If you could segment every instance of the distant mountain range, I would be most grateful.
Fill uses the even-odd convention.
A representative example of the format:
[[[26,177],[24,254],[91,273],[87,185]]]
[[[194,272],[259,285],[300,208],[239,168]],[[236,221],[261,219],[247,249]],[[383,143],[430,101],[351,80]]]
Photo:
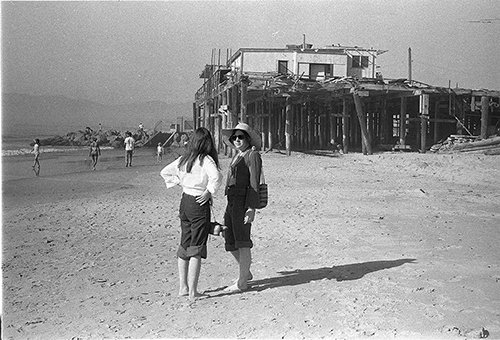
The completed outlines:
[[[73,131],[80,126],[82,130],[87,126],[95,128],[101,123],[104,129],[113,129],[136,128],[142,122],[146,129],[151,129],[158,121],[162,120],[161,130],[168,130],[171,123],[176,123],[179,116],[192,121],[192,103],[168,103],[160,101],[154,101],[117,105],[106,105],[87,100],[73,99],[62,96],[41,96],[13,93],[2,93],[2,119],[3,133],[19,134],[17,130],[29,128],[42,130],[47,133],[61,133]]]

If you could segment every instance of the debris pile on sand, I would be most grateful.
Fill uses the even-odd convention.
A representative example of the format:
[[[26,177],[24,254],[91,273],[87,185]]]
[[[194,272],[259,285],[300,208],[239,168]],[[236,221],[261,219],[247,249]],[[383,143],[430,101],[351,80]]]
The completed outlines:
[[[500,136],[493,136],[489,138],[485,139],[481,139],[476,136],[454,135],[450,135],[445,141],[436,144],[431,147],[430,151],[433,152],[444,153],[467,152],[478,152],[486,154],[500,154]]]
[[[51,145],[52,146],[88,146],[95,139],[102,146],[109,146],[117,148],[122,147],[125,137],[126,131],[120,131],[111,129],[109,130],[93,130],[88,127],[83,130],[81,130],[70,132],[63,136],[56,136],[40,139],[40,144],[43,146]],[[132,135],[136,141],[141,141],[145,136],[138,132]]]

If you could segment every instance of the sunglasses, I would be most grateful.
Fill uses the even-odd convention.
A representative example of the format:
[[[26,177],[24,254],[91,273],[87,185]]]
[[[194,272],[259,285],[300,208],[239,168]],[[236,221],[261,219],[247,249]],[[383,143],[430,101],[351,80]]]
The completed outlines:
[[[230,137],[230,141],[232,142],[236,140],[237,139],[241,140],[245,140],[245,136],[243,135],[234,135]]]

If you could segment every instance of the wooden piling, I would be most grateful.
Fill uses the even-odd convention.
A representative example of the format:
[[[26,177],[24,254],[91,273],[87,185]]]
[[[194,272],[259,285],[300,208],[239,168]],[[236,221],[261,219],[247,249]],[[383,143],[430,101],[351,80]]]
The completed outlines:
[[[482,140],[488,138],[488,132],[489,110],[489,97],[485,96],[481,96],[481,132],[480,136]]]
[[[347,154],[349,150],[349,114],[348,103],[347,98],[343,98],[342,101],[342,136],[343,150],[345,154]]]
[[[291,124],[292,108],[291,97],[287,95],[286,100],[285,123],[285,139],[286,153],[289,157],[291,154]]]
[[[371,138],[368,130],[366,124],[366,116],[364,112],[363,105],[362,101],[359,95],[354,91],[353,96],[354,102],[360,126],[361,132],[362,143],[363,149],[363,154],[368,155],[373,155],[371,144]]]
[[[264,112],[265,104],[264,99],[263,99],[259,101],[260,122],[261,142],[262,146],[262,150],[264,151],[266,147],[266,142],[265,125],[265,121],[264,116],[265,116]]]
[[[273,97],[271,97],[268,103],[267,114],[268,112],[268,150],[272,150],[273,148],[273,132],[275,128],[274,120],[276,115],[275,115],[273,111],[274,107],[274,102]]]
[[[197,128],[199,124],[198,119],[198,108],[196,104],[197,103],[193,103],[192,108],[193,119],[194,129],[198,129]]]
[[[407,101],[407,97],[401,97],[400,106],[400,121],[399,140],[399,144],[402,146],[406,145],[406,117]]]
[[[227,111],[223,113],[221,117],[222,119],[222,129],[227,129],[228,127],[228,122],[229,110],[225,110]],[[222,93],[222,105],[226,107],[227,109],[228,105],[228,90],[224,90]],[[222,146],[224,151],[224,155],[227,155],[228,145],[227,147],[226,143],[222,142]],[[222,135],[221,137],[221,142],[222,140]]]
[[[247,123],[247,84],[246,82],[242,80],[241,83],[241,93],[240,112],[240,116],[239,118],[241,122]]]
[[[311,107],[311,102],[308,101],[306,104],[306,125],[307,123],[306,130],[306,147],[309,151],[311,149],[312,135],[312,119],[311,114],[312,116]]]
[[[427,129],[429,114],[429,95],[427,94],[421,94],[420,97],[420,108],[421,130],[421,151],[422,153],[426,153],[426,145]]]
[[[434,145],[435,144],[438,142],[439,136],[439,124],[438,120],[439,116],[439,104],[440,104],[439,100],[436,100],[434,107],[434,118],[435,118],[433,126],[434,131],[433,136],[434,136],[433,141]]]

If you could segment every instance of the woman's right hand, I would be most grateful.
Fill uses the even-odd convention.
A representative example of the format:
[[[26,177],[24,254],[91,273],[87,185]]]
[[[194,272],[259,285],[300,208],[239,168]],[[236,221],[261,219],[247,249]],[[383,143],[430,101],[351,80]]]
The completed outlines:
[[[211,195],[210,191],[206,190],[200,195],[201,196],[196,197],[196,202],[201,205],[203,205],[210,201],[211,199]]]

